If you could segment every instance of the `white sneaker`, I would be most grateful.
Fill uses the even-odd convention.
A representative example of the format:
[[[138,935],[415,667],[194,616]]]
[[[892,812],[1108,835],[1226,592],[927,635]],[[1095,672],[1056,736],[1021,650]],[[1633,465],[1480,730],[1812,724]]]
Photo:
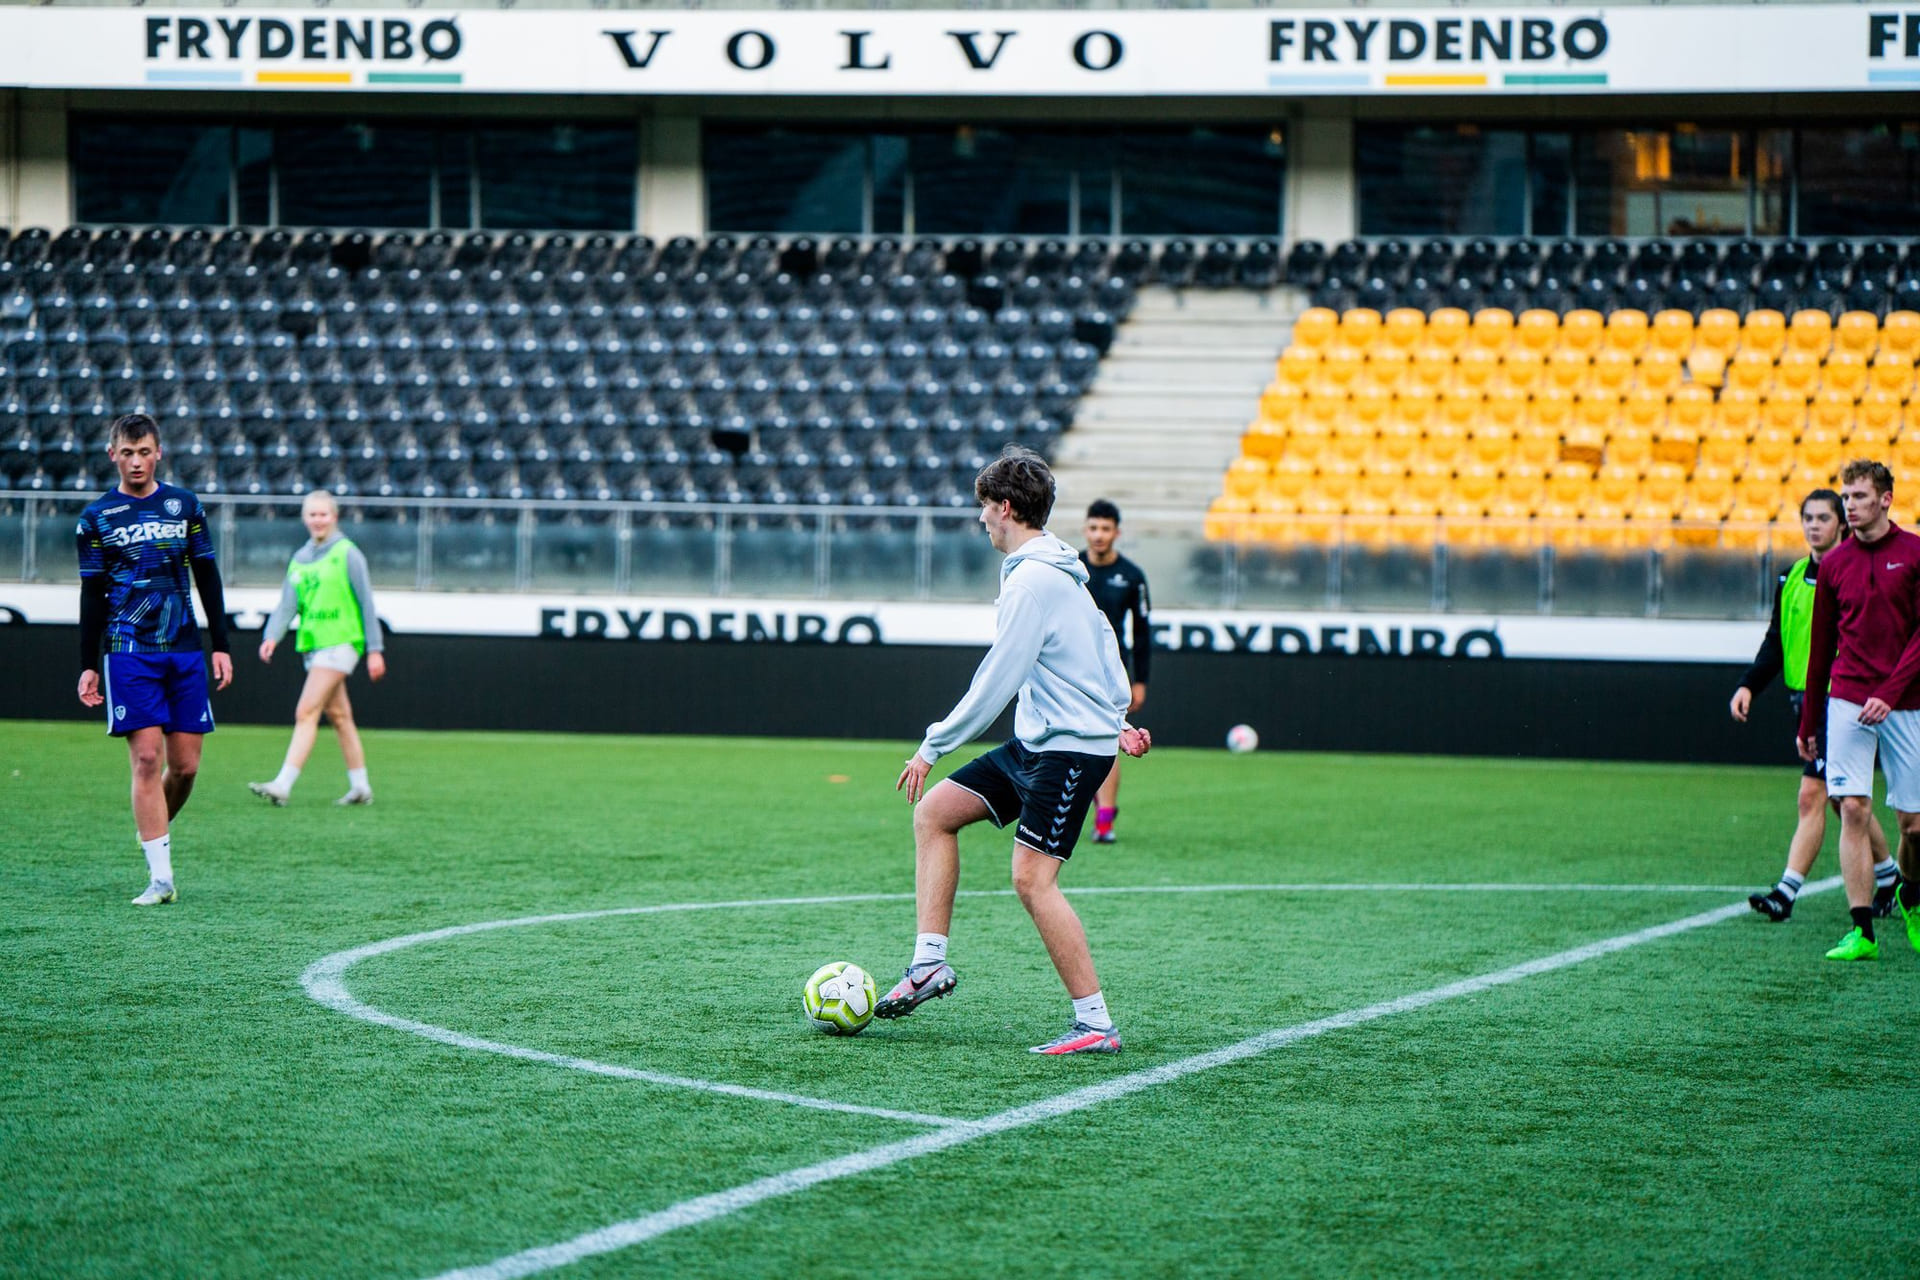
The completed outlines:
[[[268,800],[277,807],[285,807],[289,803],[290,792],[276,788],[271,782],[250,782],[248,787],[254,794]]]
[[[156,880],[152,881],[141,895],[131,900],[132,905],[147,906],[173,903],[176,899],[176,893],[172,881]]]
[[[370,789],[362,788],[352,788],[334,803],[341,806],[370,805],[373,801],[373,794]]]

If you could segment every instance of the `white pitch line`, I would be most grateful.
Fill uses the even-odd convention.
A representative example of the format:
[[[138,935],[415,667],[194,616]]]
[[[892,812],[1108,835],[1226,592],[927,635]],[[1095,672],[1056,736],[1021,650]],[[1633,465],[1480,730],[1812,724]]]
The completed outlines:
[[[913,900],[912,893],[875,893],[667,904],[541,915],[467,924],[396,937],[329,955],[309,966],[300,979],[310,997],[329,1009],[365,1021],[456,1047],[644,1083],[938,1127],[964,1123],[951,1117],[879,1108],[626,1067],[489,1040],[385,1012],[356,999],[345,986],[345,973],[364,959],[416,946],[501,929],[587,921],[613,917],[760,907],[826,905]],[[1738,887],[1689,885],[1307,883],[1167,886],[1094,886],[1067,890],[1073,894],[1280,892],[1433,892],[1454,891],[1495,892],[1610,891],[1733,892]],[[962,897],[1012,897],[1012,889],[960,891]]]
[[[1586,945],[1489,973],[1293,1026],[1275,1029],[1224,1047],[1004,1111],[977,1121],[965,1122],[681,1202],[654,1213],[589,1232],[566,1241],[529,1249],[480,1266],[444,1272],[434,1280],[503,1280],[532,1275],[633,1246],[683,1228],[711,1221],[821,1184],[874,1171],[989,1136],[1041,1123],[1328,1033],[1461,998],[1743,915],[1751,908],[1742,902]],[[1804,885],[1802,896],[1828,891],[1842,884],[1839,876]]]

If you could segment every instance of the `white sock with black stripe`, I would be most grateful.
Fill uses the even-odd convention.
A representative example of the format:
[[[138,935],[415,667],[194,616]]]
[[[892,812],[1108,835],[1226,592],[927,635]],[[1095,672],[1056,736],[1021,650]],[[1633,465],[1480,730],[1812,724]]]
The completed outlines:
[[[1805,877],[1789,869],[1785,871],[1775,887],[1775,893],[1790,903],[1795,900],[1805,881]]]
[[[1897,861],[1890,855],[1886,860],[1875,864],[1873,869],[1877,888],[1884,888],[1894,882],[1898,875]]]

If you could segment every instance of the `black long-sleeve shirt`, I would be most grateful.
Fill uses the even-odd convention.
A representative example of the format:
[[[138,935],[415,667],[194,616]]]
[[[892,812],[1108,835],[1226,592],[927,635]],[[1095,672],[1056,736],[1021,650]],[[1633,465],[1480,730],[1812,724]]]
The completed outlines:
[[[1110,564],[1095,566],[1083,550],[1078,556],[1090,575],[1088,589],[1098,607],[1111,623],[1133,681],[1142,684],[1148,683],[1151,658],[1151,635],[1149,627],[1150,598],[1146,577],[1140,567],[1121,555]]]

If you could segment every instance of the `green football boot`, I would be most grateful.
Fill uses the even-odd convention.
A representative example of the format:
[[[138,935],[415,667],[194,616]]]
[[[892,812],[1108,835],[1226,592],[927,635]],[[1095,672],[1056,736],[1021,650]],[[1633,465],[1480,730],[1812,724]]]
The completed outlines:
[[[1837,945],[1825,953],[1827,960],[1852,961],[1876,959],[1880,952],[1876,941],[1867,938],[1858,926],[1845,935]]]
[[[1902,900],[1900,894],[1897,890],[1891,901],[1890,914],[1898,917],[1904,922],[1907,938],[1916,952],[1920,952],[1920,905],[1909,909]]]

